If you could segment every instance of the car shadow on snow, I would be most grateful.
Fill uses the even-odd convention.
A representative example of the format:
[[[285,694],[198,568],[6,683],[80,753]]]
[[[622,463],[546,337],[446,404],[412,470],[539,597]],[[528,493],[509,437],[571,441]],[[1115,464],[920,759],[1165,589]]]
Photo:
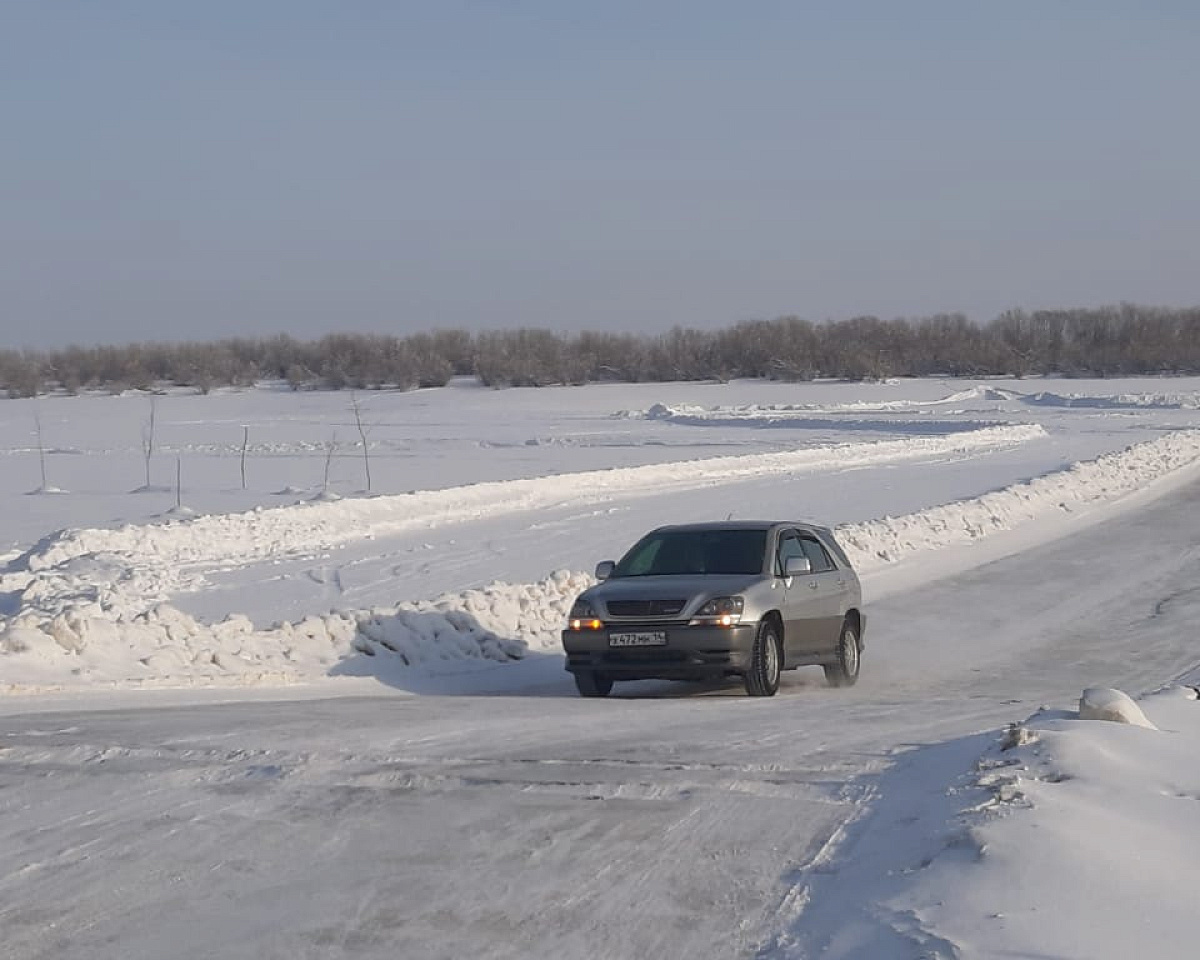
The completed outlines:
[[[386,686],[415,695],[449,697],[519,697],[580,698],[572,677],[565,669],[563,654],[531,652],[520,660],[504,663],[492,661],[448,661],[435,665],[407,666],[393,658],[356,654],[341,661],[328,672],[330,676],[371,678]],[[641,701],[719,698],[724,699],[746,699],[747,695],[742,681],[732,678],[722,681],[699,682],[652,680],[617,682],[606,700],[611,701]],[[777,698],[818,691],[824,688],[824,681],[818,677],[800,679],[789,676],[782,681]]]
[[[684,681],[650,680],[616,682],[608,699],[674,699],[719,698],[744,699],[748,697],[743,681],[739,678],[730,677],[725,679],[702,681]],[[819,668],[802,668],[795,671],[787,671],[782,675],[777,697],[782,697],[824,689],[827,685]]]

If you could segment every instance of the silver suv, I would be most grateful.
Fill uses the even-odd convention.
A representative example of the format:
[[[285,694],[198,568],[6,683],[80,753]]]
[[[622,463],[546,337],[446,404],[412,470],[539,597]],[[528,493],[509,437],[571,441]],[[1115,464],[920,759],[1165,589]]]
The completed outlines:
[[[562,638],[567,657],[566,669],[573,673],[580,694],[587,697],[606,697],[615,680],[742,678],[749,696],[773,696],[778,689],[781,670],[812,664],[822,665],[831,686],[852,686],[859,673],[865,623],[859,580],[830,529],[805,523],[730,521],[661,527],[641,538],[619,562],[604,561],[595,568],[600,583],[581,594],[573,605]]]

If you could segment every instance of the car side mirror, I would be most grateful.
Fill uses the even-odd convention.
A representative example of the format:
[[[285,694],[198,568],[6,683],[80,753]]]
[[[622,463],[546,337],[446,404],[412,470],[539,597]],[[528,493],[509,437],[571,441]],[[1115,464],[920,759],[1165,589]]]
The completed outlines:
[[[812,568],[810,560],[806,557],[801,557],[794,556],[787,558],[785,564],[785,576],[789,577],[806,575],[810,573]]]
[[[599,562],[595,569],[595,576],[597,580],[604,581],[611,577],[615,567],[615,563],[610,560]]]

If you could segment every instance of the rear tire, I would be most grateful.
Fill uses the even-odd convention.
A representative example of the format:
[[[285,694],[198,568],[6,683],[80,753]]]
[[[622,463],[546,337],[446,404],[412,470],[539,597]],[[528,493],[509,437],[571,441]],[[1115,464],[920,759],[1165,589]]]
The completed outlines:
[[[782,653],[778,629],[774,622],[767,620],[760,624],[752,647],[750,668],[743,678],[747,694],[752,697],[769,697],[775,695],[779,687],[782,664]]]
[[[825,676],[828,684],[833,687],[848,687],[854,685],[858,678],[861,660],[857,631],[852,621],[848,618],[843,625],[836,651],[837,660],[833,663],[824,665]]]
[[[613,684],[613,679],[594,672],[578,672],[574,674],[575,681],[579,694],[584,697],[597,698],[606,697],[611,691]]]

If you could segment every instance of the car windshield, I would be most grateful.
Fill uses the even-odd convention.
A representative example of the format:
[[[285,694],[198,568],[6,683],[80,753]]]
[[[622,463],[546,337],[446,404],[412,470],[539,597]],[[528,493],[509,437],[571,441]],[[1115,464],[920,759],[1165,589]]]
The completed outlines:
[[[664,530],[651,533],[636,544],[618,563],[613,573],[613,577],[720,574],[732,575],[760,573],[763,568],[767,531],[759,529],[735,529]]]

